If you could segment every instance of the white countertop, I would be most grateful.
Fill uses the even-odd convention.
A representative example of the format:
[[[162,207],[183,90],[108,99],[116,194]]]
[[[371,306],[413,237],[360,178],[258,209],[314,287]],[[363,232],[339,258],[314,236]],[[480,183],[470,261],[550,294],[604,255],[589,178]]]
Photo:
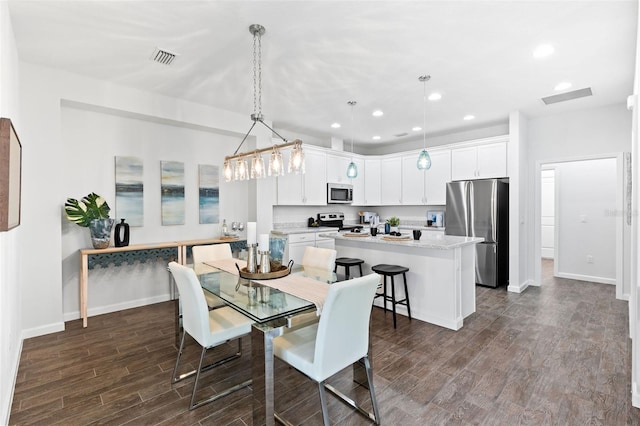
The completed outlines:
[[[337,240],[347,240],[361,243],[376,244],[381,244],[400,245],[410,247],[447,250],[483,242],[484,238],[445,235],[429,233],[423,233],[420,240],[413,240],[413,238],[406,240],[394,240],[392,241],[383,239],[384,234],[379,234],[375,237],[370,236],[364,237],[349,237],[344,235],[344,233],[329,233],[320,235],[324,237],[333,238]]]

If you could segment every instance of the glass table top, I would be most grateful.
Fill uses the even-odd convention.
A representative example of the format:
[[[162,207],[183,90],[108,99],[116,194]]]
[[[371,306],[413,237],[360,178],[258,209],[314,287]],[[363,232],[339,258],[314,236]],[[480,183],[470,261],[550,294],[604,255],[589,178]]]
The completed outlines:
[[[219,297],[227,303],[258,323],[263,323],[304,311],[315,309],[315,305],[311,302],[281,291],[235,275],[205,264],[195,264],[194,269],[203,289]],[[331,283],[337,281],[336,273],[298,265],[293,267],[291,274],[305,276],[322,282]]]

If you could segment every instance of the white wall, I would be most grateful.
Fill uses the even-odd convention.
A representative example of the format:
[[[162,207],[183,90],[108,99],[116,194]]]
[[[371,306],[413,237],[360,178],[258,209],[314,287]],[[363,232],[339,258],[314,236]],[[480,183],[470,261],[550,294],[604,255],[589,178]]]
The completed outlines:
[[[626,101],[618,104],[563,113],[529,119],[528,138],[528,149],[529,181],[525,193],[530,194],[528,209],[536,212],[537,218],[525,228],[523,236],[530,248],[526,258],[531,271],[536,271],[533,275],[535,285],[539,285],[541,276],[540,259],[540,227],[539,223],[540,205],[540,176],[541,164],[561,162],[588,157],[597,157],[614,156],[618,153],[631,151],[631,114],[626,108]],[[551,106],[550,114],[554,111]]]
[[[118,219],[115,197],[114,156],[133,156],[143,160],[144,186],[144,227],[131,227],[130,244],[157,242],[216,237],[220,235],[220,224],[199,224],[198,199],[198,164],[222,165],[225,153],[221,146],[235,147],[239,142],[238,137],[131,117],[74,106],[62,106],[62,146],[64,154],[60,183],[67,197],[79,198],[91,192],[96,192],[105,197],[111,208],[111,217]],[[136,264],[113,268],[99,268],[91,271],[88,310],[89,316],[161,301],[168,300],[170,291],[166,271],[157,265]],[[78,247],[91,247],[88,229],[72,224],[61,214],[62,242],[63,307],[65,321],[79,318],[79,300],[78,279],[80,260]],[[160,211],[160,161],[180,161],[185,165],[185,225],[162,226]],[[221,220],[246,222],[248,217],[248,182],[240,182],[232,184],[221,184]]]
[[[616,198],[617,175],[615,158],[568,162],[555,165],[556,177],[558,242],[555,268],[559,277],[604,283],[615,284],[616,274],[616,220],[618,216],[612,213],[617,211]]]
[[[20,357],[21,345],[20,333],[21,327],[21,312],[20,303],[22,291],[20,283],[21,275],[19,266],[21,261],[21,247],[24,237],[24,226],[22,225],[7,232],[0,233],[0,424],[8,424],[14,385]],[[9,14],[7,2],[0,2],[0,117],[10,118],[24,147],[29,146],[29,141],[23,137],[23,124],[20,118],[19,107],[19,63],[16,46]]]
[[[542,258],[551,259],[555,259],[555,241],[555,169],[546,169],[541,171],[541,252]]]
[[[24,127],[22,138],[29,141],[29,149],[24,150],[23,228],[25,243],[22,249],[23,337],[39,335],[64,329],[65,309],[70,309],[75,284],[72,276],[73,262],[62,255],[89,245],[83,230],[68,226],[62,216],[62,206],[67,197],[80,197],[88,191],[100,191],[108,197],[113,191],[113,155],[141,154],[145,165],[145,183],[149,183],[149,196],[153,197],[153,180],[158,176],[150,172],[159,169],[159,159],[181,159],[193,166],[198,163],[210,164],[212,159],[220,160],[222,155],[232,153],[251,123],[246,116],[153,94],[30,64],[21,63],[21,96]],[[159,215],[153,216],[154,199],[145,197],[148,230],[133,229],[135,242],[144,242],[194,238],[215,234],[216,227],[198,225],[192,221],[183,227],[156,227]],[[221,217],[232,221],[244,209],[248,220],[256,216],[255,203],[247,201],[249,196],[239,195],[239,203],[221,201]],[[74,175],[69,162],[69,154],[80,163],[98,163],[94,168],[100,172],[81,176],[87,182],[73,182]],[[246,191],[255,195],[256,183],[221,183],[221,195]],[[265,127],[253,131],[259,146],[271,146],[271,134]],[[89,301],[97,301],[92,295],[110,291],[92,288],[94,278],[101,280],[99,274],[89,278]],[[141,147],[129,147],[132,135],[146,141]],[[188,152],[190,148],[183,137],[197,139],[195,152]],[[75,120],[89,120],[99,126],[93,129]],[[264,219],[267,231],[271,226],[270,208]],[[132,297],[151,298],[159,295],[138,293]],[[49,248],[46,256],[33,254],[43,252],[43,247]],[[115,298],[104,303],[113,305],[120,301]],[[66,245],[78,238],[76,245],[72,248]],[[153,138],[162,138],[155,145],[149,141]],[[267,197],[274,196],[267,190]]]

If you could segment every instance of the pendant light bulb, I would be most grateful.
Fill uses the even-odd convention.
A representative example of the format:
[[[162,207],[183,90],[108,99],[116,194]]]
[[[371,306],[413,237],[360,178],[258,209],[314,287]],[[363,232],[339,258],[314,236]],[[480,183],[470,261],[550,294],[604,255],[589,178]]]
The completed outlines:
[[[223,167],[223,173],[225,181],[226,182],[230,182],[232,181],[234,177],[234,173],[232,165],[230,160],[225,160]]]
[[[419,76],[419,81],[423,83],[423,149],[419,155],[417,162],[417,168],[420,170],[426,170],[430,169],[432,163],[431,158],[426,148],[426,103],[427,99],[426,92],[426,82],[430,80],[431,77],[427,75]]]
[[[353,109],[357,102],[355,101],[349,101],[348,104],[351,108],[351,152],[352,154],[351,161],[348,166],[347,171],[347,178],[352,179],[357,178],[358,174],[357,166],[353,160],[353,136],[354,132],[353,117]]]

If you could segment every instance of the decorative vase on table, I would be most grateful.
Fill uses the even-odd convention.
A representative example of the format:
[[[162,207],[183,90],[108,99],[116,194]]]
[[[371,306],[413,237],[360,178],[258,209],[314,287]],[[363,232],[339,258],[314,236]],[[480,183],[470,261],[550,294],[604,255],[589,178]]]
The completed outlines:
[[[94,219],[90,221],[89,228],[91,236],[92,244],[95,249],[103,249],[108,248],[110,243],[111,231],[114,223],[114,219],[107,218],[105,219]]]
[[[130,229],[129,224],[126,223],[124,218],[122,218],[120,223],[116,224],[115,228],[114,237],[114,241],[115,247],[125,247],[129,245]]]

